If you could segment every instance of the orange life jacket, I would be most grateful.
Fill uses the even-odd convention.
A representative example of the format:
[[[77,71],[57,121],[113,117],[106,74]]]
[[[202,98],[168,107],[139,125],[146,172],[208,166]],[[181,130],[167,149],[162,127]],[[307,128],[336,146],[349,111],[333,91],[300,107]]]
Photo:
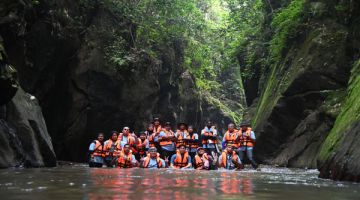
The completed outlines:
[[[217,140],[205,139],[203,139],[202,142],[202,144],[210,144],[208,143],[212,144],[210,143],[214,144],[217,144]],[[205,127],[202,131],[203,131],[203,135],[206,136],[214,136],[213,133],[206,131]]]
[[[95,147],[94,150],[91,154],[91,156],[99,156],[103,157],[105,156],[103,150],[103,146],[101,142],[97,140],[92,141],[95,143]]]
[[[208,156],[205,152],[201,157],[199,155],[195,155],[195,169],[202,169],[204,165],[205,161],[209,161]]]
[[[149,147],[155,147],[154,139],[155,135],[153,132],[148,138],[149,143]]]
[[[240,144],[241,146],[254,147],[254,142],[250,139],[251,135],[251,130],[253,130],[249,127],[248,127],[245,133],[245,137],[243,134],[242,129],[239,130],[240,140]]]
[[[136,145],[137,152],[141,155],[145,155],[146,147],[146,143],[147,145],[148,141],[146,138],[143,142],[139,137],[138,140],[138,141]]]
[[[178,129],[176,134],[178,141],[177,139],[176,147],[178,147],[183,144],[185,144],[186,146],[184,139],[190,139],[190,136],[187,130],[185,130],[182,132],[179,130]]]
[[[113,140],[109,139],[105,144],[103,151],[104,151],[106,157],[107,156],[118,156],[120,152],[119,152],[121,148],[120,143],[119,141],[114,142]]]
[[[189,148],[196,149],[200,146],[199,145],[197,141],[195,141],[195,134],[193,134],[190,139],[193,140],[189,142]]]
[[[148,154],[145,158],[143,162],[143,168],[147,168],[149,164],[151,157],[150,159],[150,154]],[[162,163],[159,153],[156,158],[157,164],[157,168],[162,168]]]
[[[118,167],[123,168],[132,168],[132,151],[131,151],[126,155],[123,149],[120,153],[120,155],[118,161]]]
[[[239,134],[237,130],[233,129],[235,130],[230,134],[229,130],[225,133],[224,137],[225,139],[225,143],[227,144],[231,144],[235,146],[237,148],[241,147],[240,146],[240,142],[239,144],[238,138]]]
[[[167,139],[165,140],[162,139],[160,142],[160,145],[163,146],[170,145],[174,143],[172,141]],[[164,130],[163,131],[166,135],[166,137],[174,136],[174,133],[170,130],[171,131]]]
[[[179,150],[178,150],[176,154],[176,157],[174,161],[174,167],[177,168],[182,168],[187,166],[188,164],[189,155],[187,151],[186,151],[184,155],[182,156]]]
[[[227,154],[228,154],[227,150],[226,150],[222,152],[222,163],[220,163],[220,167],[222,167],[226,168],[227,164]],[[237,162],[238,160],[238,159],[237,155],[235,151],[233,151],[232,156],[232,158],[231,159]]]

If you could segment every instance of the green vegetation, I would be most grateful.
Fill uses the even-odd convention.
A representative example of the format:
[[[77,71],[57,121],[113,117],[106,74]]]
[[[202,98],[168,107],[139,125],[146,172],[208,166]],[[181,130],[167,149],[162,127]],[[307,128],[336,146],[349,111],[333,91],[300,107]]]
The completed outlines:
[[[341,106],[341,111],[339,115],[336,119],[334,126],[325,141],[322,147],[320,152],[319,159],[323,161],[330,157],[330,153],[336,150],[337,146],[340,142],[346,130],[350,128],[352,124],[360,119],[360,75],[359,77],[360,71],[360,59],[354,65],[351,78],[349,81],[348,93],[347,97],[343,102]]]

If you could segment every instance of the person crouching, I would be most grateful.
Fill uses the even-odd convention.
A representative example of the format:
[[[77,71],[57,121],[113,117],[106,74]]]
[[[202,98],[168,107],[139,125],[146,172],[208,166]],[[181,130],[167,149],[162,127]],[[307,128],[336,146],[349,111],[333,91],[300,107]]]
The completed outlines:
[[[228,144],[226,148],[222,153],[222,154],[219,158],[219,166],[220,168],[224,168],[230,170],[234,170],[234,169],[238,170],[243,169],[243,166],[241,161],[239,157],[235,151],[234,152],[234,148],[236,148],[236,146],[232,144]]]
[[[180,143],[179,148],[176,153],[171,158],[171,163],[170,167],[172,168],[179,169],[184,169],[189,168],[193,167],[192,166],[191,162],[192,164],[191,158],[189,155],[188,150],[187,152],[186,148],[185,144],[181,144]]]
[[[162,159],[161,159],[156,147],[151,147],[148,152],[147,156],[144,158],[143,159],[140,166],[143,168],[165,168],[166,166],[165,161]]]
[[[130,149],[130,145],[129,144],[125,144],[122,150],[118,159],[118,167],[121,168],[128,168],[137,167],[138,165],[138,163],[135,157],[132,153]]]
[[[208,170],[210,169],[210,165],[211,161],[210,158],[205,151],[206,150],[202,147],[198,147],[197,149],[197,153],[194,158],[195,160],[194,164],[195,164],[194,168],[198,170]]]

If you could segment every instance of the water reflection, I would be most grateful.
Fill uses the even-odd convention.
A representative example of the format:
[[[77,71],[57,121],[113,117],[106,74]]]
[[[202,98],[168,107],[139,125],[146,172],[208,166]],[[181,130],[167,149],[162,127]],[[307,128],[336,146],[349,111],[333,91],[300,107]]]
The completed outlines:
[[[90,169],[89,172],[91,183],[91,188],[96,188],[90,191],[85,197],[89,199],[120,199],[149,199],[153,200],[164,199],[169,199],[180,200],[187,199],[190,197],[198,199],[210,199],[220,195],[228,196],[229,195],[239,195],[248,196],[253,194],[253,184],[251,179],[239,176],[239,173],[233,172],[224,172],[220,174],[220,178],[214,179],[206,172],[175,170],[154,170],[132,169]]]

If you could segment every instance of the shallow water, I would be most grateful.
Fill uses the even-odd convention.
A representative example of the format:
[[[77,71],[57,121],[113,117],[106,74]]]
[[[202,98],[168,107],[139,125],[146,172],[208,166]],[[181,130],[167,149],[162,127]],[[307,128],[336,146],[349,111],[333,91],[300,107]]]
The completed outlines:
[[[164,169],[160,170],[130,169],[91,169],[82,165],[75,166],[62,166],[55,168],[23,169],[8,169],[0,170],[0,191],[1,199],[150,199],[154,200],[159,199],[278,199],[360,199],[360,184],[343,182],[336,182],[317,178],[318,172],[314,170],[306,170],[268,167],[262,167],[261,171],[245,170],[240,172],[230,171],[211,171],[177,170]]]

